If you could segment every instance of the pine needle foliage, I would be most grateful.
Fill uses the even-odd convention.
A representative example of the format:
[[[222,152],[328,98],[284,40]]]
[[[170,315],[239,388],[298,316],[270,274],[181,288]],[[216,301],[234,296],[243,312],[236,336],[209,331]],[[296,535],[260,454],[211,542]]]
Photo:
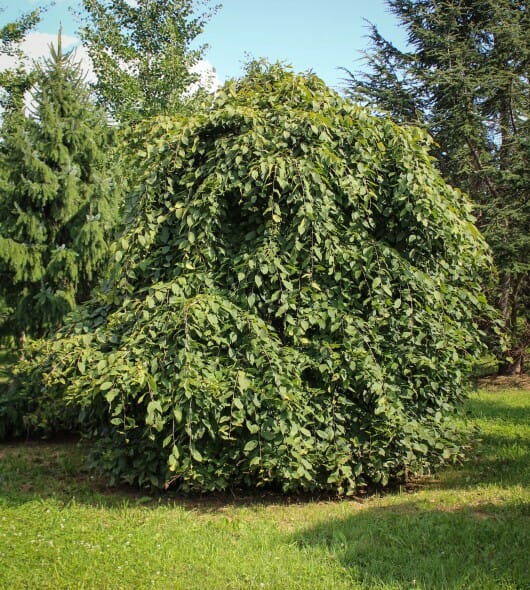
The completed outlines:
[[[12,311],[3,326],[4,331],[20,334],[42,335],[57,328],[65,315],[80,302],[87,299],[91,289],[98,281],[108,258],[108,243],[111,238],[117,207],[117,191],[105,164],[112,141],[112,134],[103,115],[93,105],[83,81],[82,73],[72,54],[63,52],[59,35],[57,47],[51,46],[48,59],[35,69],[32,113],[27,114],[22,103],[7,112],[2,125],[1,164],[3,175],[2,193],[0,197],[0,277],[1,289]]]
[[[471,356],[481,348],[475,319],[484,309],[477,272],[488,261],[485,245],[473,224],[467,200],[443,181],[428,155],[429,140],[422,131],[372,117],[331,90],[314,75],[296,75],[281,66],[252,63],[241,81],[227,83],[209,107],[190,118],[161,118],[143,127],[145,147],[137,156],[144,175],[127,228],[116,248],[113,287],[82,306],[53,342],[38,343],[34,360],[20,366],[20,380],[50,406],[63,399],[77,407],[96,442],[96,464],[117,480],[203,491],[240,487],[275,486],[287,491],[322,490],[348,494],[369,483],[385,484],[408,473],[420,473],[455,458],[461,450],[450,426],[450,417],[466,393],[466,373]]]

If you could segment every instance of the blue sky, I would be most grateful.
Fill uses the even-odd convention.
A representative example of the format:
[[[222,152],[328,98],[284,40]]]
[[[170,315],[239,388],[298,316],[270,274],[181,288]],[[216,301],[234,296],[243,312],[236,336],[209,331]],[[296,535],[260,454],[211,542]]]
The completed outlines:
[[[368,46],[366,20],[375,23],[384,36],[400,45],[404,44],[405,35],[397,26],[395,18],[390,14],[383,0],[224,0],[221,7],[207,25],[198,41],[210,45],[204,57],[215,68],[218,78],[222,81],[241,74],[243,64],[248,56],[255,58],[264,57],[272,61],[280,60],[289,63],[298,71],[313,70],[329,85],[338,88],[344,75],[338,68],[342,66],[356,70],[362,68],[361,53]],[[70,9],[77,6],[76,0],[56,0],[56,4],[48,10],[38,29],[40,33],[56,34],[61,21],[65,35],[75,37],[78,24]],[[42,4],[36,0],[0,1],[5,10],[0,15],[0,23],[8,22],[23,12]]]

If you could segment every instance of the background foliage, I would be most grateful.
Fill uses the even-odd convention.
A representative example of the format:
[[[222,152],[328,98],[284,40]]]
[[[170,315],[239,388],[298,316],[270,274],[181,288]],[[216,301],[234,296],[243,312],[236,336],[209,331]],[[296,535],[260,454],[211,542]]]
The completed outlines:
[[[57,328],[65,314],[89,296],[91,288],[99,281],[101,270],[108,262],[108,244],[113,238],[112,230],[116,220],[119,192],[108,166],[113,137],[104,115],[94,106],[84,85],[82,72],[71,54],[62,52],[60,34],[57,47],[51,47],[50,57],[33,72],[32,112],[27,114],[23,102],[5,113],[2,123],[3,140],[0,146],[0,163],[4,180],[0,197],[0,264],[1,292],[11,310],[3,325],[3,330],[13,334],[42,335]]]
[[[469,193],[477,208],[478,224],[493,251],[498,273],[484,277],[485,289],[499,310],[509,350],[502,356],[497,346],[502,372],[522,372],[526,349],[530,344],[530,198],[530,106],[529,101],[530,15],[526,0],[443,0],[387,0],[387,4],[408,34],[409,47],[403,52],[384,39],[374,26],[371,32],[372,48],[368,55],[369,73],[364,75],[349,74],[350,95],[392,114],[397,121],[419,123],[425,126],[435,139],[432,149],[447,181]]]
[[[95,89],[100,102],[116,121],[129,122],[162,113],[173,113],[180,109],[186,101],[186,94],[191,84],[197,80],[197,75],[192,73],[192,69],[202,55],[202,48],[193,49],[189,46],[200,33],[212,11],[197,15],[197,3],[193,0],[153,0],[141,3],[132,3],[121,0],[83,0],[81,38],[90,56],[97,78]]]
[[[297,76],[279,66],[251,65],[242,81],[227,83],[209,106],[191,117],[159,118],[138,129],[146,144],[137,156],[144,180],[131,201],[127,229],[115,248],[112,287],[83,306],[53,340],[36,343],[33,359],[19,366],[20,387],[42,407],[66,399],[81,411],[81,420],[96,439],[96,463],[119,480],[203,490],[225,489],[229,486],[277,485],[286,490],[328,489],[347,493],[369,482],[383,484],[408,472],[420,472],[455,457],[460,452],[448,421],[465,394],[469,358],[480,349],[476,319],[485,309],[476,273],[487,262],[486,248],[472,222],[469,205],[461,194],[444,183],[428,155],[429,141],[424,132],[375,118],[332,91],[313,75]]]

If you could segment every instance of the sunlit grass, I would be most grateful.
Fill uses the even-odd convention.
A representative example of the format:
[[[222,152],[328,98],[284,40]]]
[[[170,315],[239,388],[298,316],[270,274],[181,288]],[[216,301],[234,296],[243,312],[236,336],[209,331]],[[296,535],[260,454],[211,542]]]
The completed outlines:
[[[417,589],[530,589],[528,568],[530,511],[530,391],[515,390],[498,392],[482,392],[470,399],[468,428],[480,427],[482,443],[473,449],[467,464],[390,494],[360,500],[330,501],[262,496],[258,498],[210,497],[189,499],[145,496],[143,491],[110,488],[83,469],[85,449],[74,442],[0,444],[0,589],[140,589],[144,588],[183,589]]]

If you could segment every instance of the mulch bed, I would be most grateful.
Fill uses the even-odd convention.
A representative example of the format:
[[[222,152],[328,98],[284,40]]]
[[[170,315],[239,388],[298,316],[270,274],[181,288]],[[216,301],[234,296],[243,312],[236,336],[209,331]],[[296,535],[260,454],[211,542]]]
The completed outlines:
[[[490,376],[479,379],[478,384],[478,388],[493,391],[511,389],[521,389],[530,391],[530,375],[526,374],[520,374],[522,375],[504,376]]]

